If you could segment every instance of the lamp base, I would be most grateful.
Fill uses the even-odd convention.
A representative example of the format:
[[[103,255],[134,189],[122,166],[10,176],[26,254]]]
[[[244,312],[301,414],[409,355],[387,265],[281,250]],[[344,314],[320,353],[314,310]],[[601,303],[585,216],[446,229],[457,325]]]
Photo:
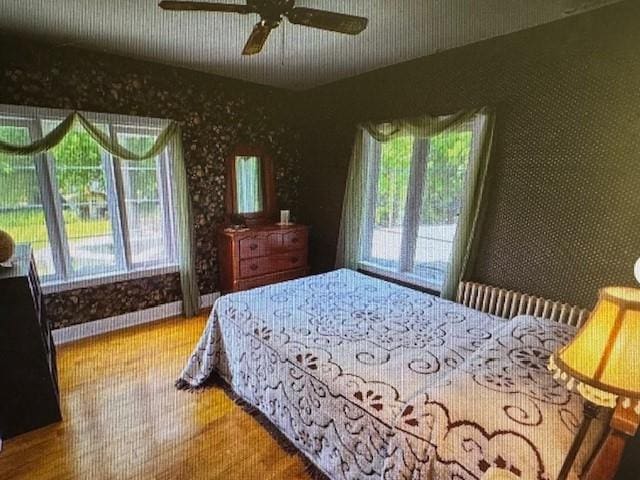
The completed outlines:
[[[618,470],[627,439],[634,436],[637,432],[640,421],[640,416],[631,408],[625,408],[619,402],[610,421],[610,428],[606,435],[605,439],[590,465],[582,477],[583,480],[610,480],[614,478]]]
[[[557,478],[559,480],[566,480],[573,464],[591,424],[592,420],[597,416],[601,408],[589,401],[585,401],[583,408],[583,420],[579,429],[566,456],[561,470]]]

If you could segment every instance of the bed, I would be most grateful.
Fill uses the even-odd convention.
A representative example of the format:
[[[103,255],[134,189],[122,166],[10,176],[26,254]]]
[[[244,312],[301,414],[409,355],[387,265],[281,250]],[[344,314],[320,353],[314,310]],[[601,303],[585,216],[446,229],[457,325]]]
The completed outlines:
[[[515,478],[545,480],[555,479],[582,417],[582,397],[567,391],[545,368],[550,353],[570,339],[576,328],[523,315],[509,321],[442,299],[351,271],[341,270],[223,296],[215,304],[204,332],[177,383],[180,388],[199,388],[215,373],[222,377],[237,395],[260,411],[307,457],[331,479],[480,479],[493,468],[508,472]],[[583,448],[578,458],[576,472],[584,464],[590,448]]]

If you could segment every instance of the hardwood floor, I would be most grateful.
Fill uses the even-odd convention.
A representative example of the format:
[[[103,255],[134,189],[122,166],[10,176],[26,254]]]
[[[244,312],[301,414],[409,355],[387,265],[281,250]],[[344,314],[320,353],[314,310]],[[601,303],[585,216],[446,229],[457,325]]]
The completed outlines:
[[[173,384],[201,333],[206,321],[204,316],[188,319],[172,319],[112,333],[63,346],[58,349],[58,366],[64,421],[6,441],[0,454],[0,479],[90,479],[152,479],[159,480],[192,479],[308,479],[303,462],[298,456],[286,453],[255,419],[241,409],[217,387],[195,393],[174,390]]]

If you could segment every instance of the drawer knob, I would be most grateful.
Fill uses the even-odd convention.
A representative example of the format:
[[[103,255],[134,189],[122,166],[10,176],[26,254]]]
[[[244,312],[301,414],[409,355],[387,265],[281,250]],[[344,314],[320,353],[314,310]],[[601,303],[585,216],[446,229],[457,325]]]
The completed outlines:
[[[250,267],[251,270],[254,271],[258,269],[258,265],[256,264],[251,264]]]
[[[257,249],[258,248],[258,244],[254,243],[253,243],[249,245],[250,250],[252,250],[252,251]]]
[[[291,239],[291,243],[298,243],[299,239],[296,237],[295,237]]]
[[[291,257],[290,259],[291,263],[297,263],[299,259],[298,257]]]

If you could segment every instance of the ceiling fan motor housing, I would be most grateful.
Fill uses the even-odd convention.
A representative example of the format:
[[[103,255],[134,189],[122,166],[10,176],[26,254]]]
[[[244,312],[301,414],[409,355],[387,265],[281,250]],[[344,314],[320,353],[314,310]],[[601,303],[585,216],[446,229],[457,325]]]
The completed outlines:
[[[296,0],[247,0],[247,5],[254,8],[260,15],[263,25],[270,28],[274,28],[278,26],[284,17],[294,6]]]

